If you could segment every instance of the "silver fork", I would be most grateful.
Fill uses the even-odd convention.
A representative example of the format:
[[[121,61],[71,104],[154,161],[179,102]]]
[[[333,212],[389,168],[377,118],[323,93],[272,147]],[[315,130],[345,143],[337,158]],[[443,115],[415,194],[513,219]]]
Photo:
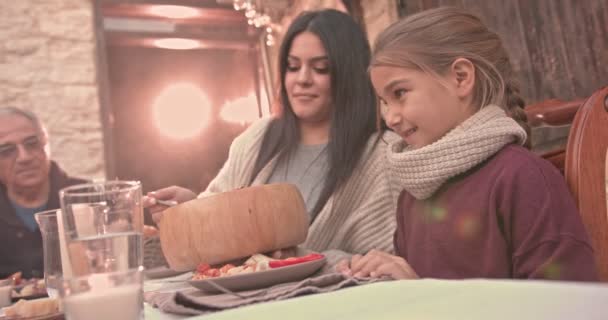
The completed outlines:
[[[155,200],[157,204],[160,204],[165,206],[170,207],[177,205],[178,203],[177,201],[169,200],[163,200],[157,199]]]

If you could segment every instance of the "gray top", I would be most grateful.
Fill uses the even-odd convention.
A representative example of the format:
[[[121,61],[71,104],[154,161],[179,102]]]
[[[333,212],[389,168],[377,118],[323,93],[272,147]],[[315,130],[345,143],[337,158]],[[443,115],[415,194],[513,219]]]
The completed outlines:
[[[290,183],[296,185],[303,197],[307,210],[310,215],[320,195],[328,168],[327,144],[315,145],[304,145],[300,144],[290,155],[286,160],[278,163],[268,180],[267,183]]]

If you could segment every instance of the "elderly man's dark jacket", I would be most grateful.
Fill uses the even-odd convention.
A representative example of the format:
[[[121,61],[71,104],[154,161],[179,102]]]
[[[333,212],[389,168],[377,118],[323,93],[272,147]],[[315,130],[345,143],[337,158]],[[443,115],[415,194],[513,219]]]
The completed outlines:
[[[23,272],[23,277],[27,278],[36,277],[43,278],[43,259],[42,238],[39,230],[30,231],[17,215],[7,195],[6,187],[0,183],[0,278],[4,278],[18,271]],[[59,195],[59,190],[65,187],[80,183],[86,182],[85,180],[69,177],[56,163],[52,162],[49,174],[50,180],[50,192],[47,203],[46,210],[56,209],[60,208]]]

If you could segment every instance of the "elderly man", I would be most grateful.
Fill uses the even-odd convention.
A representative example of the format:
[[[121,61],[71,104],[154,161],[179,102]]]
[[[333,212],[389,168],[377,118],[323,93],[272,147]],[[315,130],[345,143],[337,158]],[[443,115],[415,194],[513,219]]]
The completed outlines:
[[[58,165],[49,159],[48,137],[45,128],[37,117],[33,113],[13,107],[0,107],[0,278],[4,278],[17,271],[23,272],[23,277],[43,277],[43,256],[41,235],[34,217],[35,212],[60,208],[58,193],[61,188],[86,181],[69,177]]]

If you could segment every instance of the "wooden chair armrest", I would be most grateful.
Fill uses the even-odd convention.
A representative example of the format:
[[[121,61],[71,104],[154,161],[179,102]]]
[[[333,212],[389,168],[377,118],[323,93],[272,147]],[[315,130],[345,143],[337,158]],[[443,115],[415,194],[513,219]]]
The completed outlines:
[[[581,99],[573,101],[564,102],[559,100],[551,99],[553,100],[547,100],[536,104],[530,105],[525,108],[525,112],[528,118],[528,122],[531,127],[543,125],[559,126],[569,124],[572,122],[576,113],[585,100]]]

